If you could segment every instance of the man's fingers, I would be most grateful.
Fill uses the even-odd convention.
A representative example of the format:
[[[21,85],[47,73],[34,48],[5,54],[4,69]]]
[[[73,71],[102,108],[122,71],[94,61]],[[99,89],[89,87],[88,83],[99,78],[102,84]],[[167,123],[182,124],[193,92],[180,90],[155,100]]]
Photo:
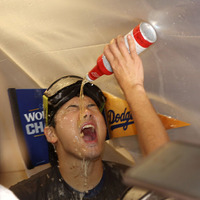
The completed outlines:
[[[123,57],[121,53],[117,43],[117,39],[113,39],[104,49],[104,54],[109,62],[111,64],[112,68],[118,67],[119,64],[123,58]]]
[[[120,51],[123,57],[125,57],[129,56],[129,53],[125,43],[124,38],[123,36],[119,35],[117,38],[117,44]]]
[[[110,49],[109,45],[106,45],[104,49],[104,54],[107,59],[110,63],[112,63],[114,59],[114,57]]]
[[[131,35],[128,35],[127,38],[129,46],[130,53],[133,59],[137,54],[136,49],[136,48],[134,40]]]
[[[113,39],[110,43],[109,47],[110,49],[110,50],[115,58],[121,59],[122,56],[120,50],[118,46],[117,39]]]

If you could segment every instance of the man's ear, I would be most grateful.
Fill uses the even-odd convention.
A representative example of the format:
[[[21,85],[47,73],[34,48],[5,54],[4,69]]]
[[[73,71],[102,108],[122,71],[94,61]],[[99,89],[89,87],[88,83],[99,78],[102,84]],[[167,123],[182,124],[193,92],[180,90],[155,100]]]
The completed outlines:
[[[53,144],[55,144],[56,143],[58,139],[55,133],[55,129],[51,126],[46,126],[44,129],[44,134],[46,137],[47,141]]]

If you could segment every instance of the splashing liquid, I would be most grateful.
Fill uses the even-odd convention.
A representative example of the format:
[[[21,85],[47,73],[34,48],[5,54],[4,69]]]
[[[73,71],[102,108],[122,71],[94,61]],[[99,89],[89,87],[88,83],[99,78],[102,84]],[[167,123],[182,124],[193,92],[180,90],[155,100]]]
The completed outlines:
[[[86,78],[84,78],[81,85],[80,91],[80,95],[79,99],[80,98],[79,102],[80,114],[78,123],[78,127],[80,128],[82,123],[84,122],[84,108],[85,110],[84,105],[85,107],[84,102],[84,85],[89,82]],[[83,157],[82,164],[83,173],[84,183],[84,187],[87,188],[88,183],[88,169],[89,161],[84,158]],[[82,137],[85,135],[82,133],[80,133],[80,136]],[[84,198],[82,197],[84,196],[80,196],[80,199]],[[86,193],[89,191],[86,189],[85,193],[86,191]]]
[[[80,98],[79,103],[80,111],[80,115],[78,123],[78,124],[79,129],[82,123],[83,123],[84,117],[84,90],[83,89],[85,84],[89,82],[86,78],[84,78],[81,85],[80,92]],[[83,136],[82,133],[81,136]]]
[[[84,180],[84,187],[86,188],[88,184],[88,166],[90,162],[91,161],[84,159],[86,158],[83,158],[82,163],[83,174]],[[88,191],[89,190],[86,190],[86,194]]]

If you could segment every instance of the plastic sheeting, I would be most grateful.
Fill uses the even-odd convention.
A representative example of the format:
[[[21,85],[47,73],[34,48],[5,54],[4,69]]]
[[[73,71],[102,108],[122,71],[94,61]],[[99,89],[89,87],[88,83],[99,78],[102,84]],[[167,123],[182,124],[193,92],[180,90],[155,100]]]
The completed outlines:
[[[200,74],[200,69],[199,65],[200,61],[199,53],[200,43],[200,0],[170,0],[166,1],[162,0],[108,0],[110,1],[103,0],[99,1],[89,0],[82,1],[78,0],[71,1],[67,0],[61,0],[57,1],[51,0],[0,0],[0,89],[1,93],[0,106],[0,119],[1,155],[3,162],[3,168],[12,169],[12,164],[17,165],[19,169],[23,167],[20,161],[11,161],[11,164],[5,164],[8,157],[13,157],[14,151],[18,157],[20,157],[17,148],[15,132],[7,93],[7,89],[13,87],[18,89],[23,88],[45,88],[53,81],[63,75],[71,74],[83,76],[95,65],[97,57],[101,54],[105,45],[114,37],[120,34],[124,35],[142,21],[150,22],[157,31],[158,37],[157,42],[140,55],[143,61],[145,74],[145,87],[152,102],[158,113],[191,123],[191,126],[170,130],[169,133],[172,140],[184,140],[196,143],[200,143],[200,86],[199,82]],[[113,76],[103,76],[94,82],[105,91],[124,98]],[[121,143],[134,151],[133,144],[129,142],[130,139],[124,138],[116,143]],[[9,149],[12,143],[13,150]]]

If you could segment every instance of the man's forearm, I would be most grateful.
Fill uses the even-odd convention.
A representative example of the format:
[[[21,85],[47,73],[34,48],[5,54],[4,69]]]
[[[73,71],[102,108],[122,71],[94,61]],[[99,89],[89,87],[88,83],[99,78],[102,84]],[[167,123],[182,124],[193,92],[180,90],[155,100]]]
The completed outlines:
[[[142,149],[144,155],[146,155],[152,152],[157,149],[161,146],[169,141],[169,138],[161,121],[148,98],[146,93],[143,87],[141,86],[136,86],[133,88],[128,90],[125,94],[126,98],[131,110],[134,120],[140,145]]]

